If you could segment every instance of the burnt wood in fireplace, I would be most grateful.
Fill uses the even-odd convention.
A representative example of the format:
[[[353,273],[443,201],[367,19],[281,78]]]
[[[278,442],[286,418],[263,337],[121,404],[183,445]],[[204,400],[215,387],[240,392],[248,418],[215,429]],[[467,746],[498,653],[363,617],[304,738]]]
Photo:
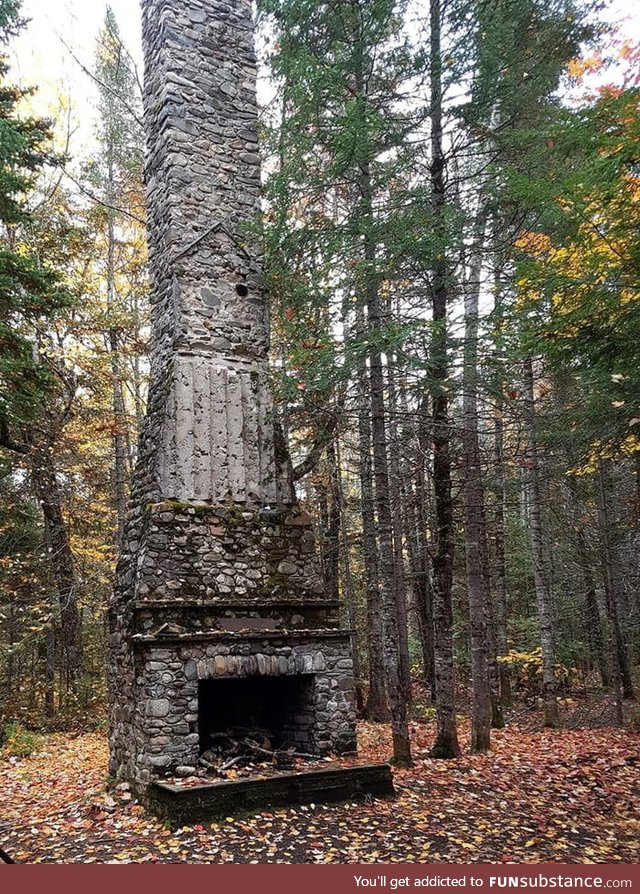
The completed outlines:
[[[248,739],[253,740],[266,750],[293,748],[297,751],[313,752],[315,748],[313,737],[314,688],[315,678],[311,673],[290,676],[250,677],[231,679],[201,679],[198,687],[200,754],[210,751],[223,751],[231,748],[231,743]]]

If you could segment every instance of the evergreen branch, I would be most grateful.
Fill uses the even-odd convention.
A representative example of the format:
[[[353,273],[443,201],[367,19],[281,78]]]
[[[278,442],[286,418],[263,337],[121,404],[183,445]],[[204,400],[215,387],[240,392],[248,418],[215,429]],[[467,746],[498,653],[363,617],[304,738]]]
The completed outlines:
[[[146,221],[124,208],[111,204],[100,198],[90,191],[80,182],[64,167],[64,173],[77,187],[85,195],[93,201],[101,206],[116,212],[146,227]]]
[[[119,101],[126,110],[132,117],[138,126],[144,128],[144,123],[133,107],[126,101],[126,99],[109,85],[96,76],[90,69],[85,66],[58,32],[54,32],[72,58],[86,75],[90,77],[100,88],[106,91]]]

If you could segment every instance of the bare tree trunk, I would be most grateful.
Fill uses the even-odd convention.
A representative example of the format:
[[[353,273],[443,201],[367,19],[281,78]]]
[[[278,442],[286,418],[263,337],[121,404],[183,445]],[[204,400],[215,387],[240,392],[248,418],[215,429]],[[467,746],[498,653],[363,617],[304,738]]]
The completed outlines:
[[[52,616],[47,625],[45,636],[45,714],[50,720],[55,714],[55,631],[54,620]],[[35,680],[33,684],[35,686]]]
[[[495,409],[494,424],[494,458],[495,466],[494,487],[495,499],[493,539],[494,543],[493,556],[495,575],[495,596],[494,611],[496,650],[498,657],[506,656],[508,652],[507,625],[507,598],[505,542],[505,487],[503,406],[502,383],[500,383],[499,394]],[[511,675],[508,666],[505,662],[498,662],[500,686],[500,697],[503,707],[510,707],[512,703]]]
[[[572,476],[565,476],[563,487],[565,494],[562,504],[565,508],[564,519],[568,529],[574,528],[576,533],[575,540],[576,557],[582,572],[584,603],[584,632],[589,651],[590,667],[594,665],[598,668],[602,684],[605,689],[611,685],[610,670],[596,586],[593,573],[594,561],[585,529],[581,524],[576,527],[576,519],[584,515],[585,511],[584,502],[579,493]],[[571,457],[567,454],[567,462],[571,464]],[[599,486],[599,481],[595,483]]]
[[[491,597],[491,585],[487,579],[487,590],[485,600],[488,612],[487,621],[487,646],[489,653],[489,693],[491,704],[491,729],[503,729],[505,724],[503,707],[500,695],[500,668],[498,664],[498,653],[496,648],[495,629],[495,624],[493,612],[493,601]],[[488,568],[489,562],[489,553],[488,544],[484,543],[483,549],[484,561]]]
[[[36,652],[35,647],[32,646],[30,653],[30,677],[32,684],[29,689],[28,704],[30,711],[35,711],[36,707],[36,694],[37,688],[35,684],[36,676]],[[55,711],[55,706],[51,709]]]
[[[327,567],[327,539],[329,523],[329,508],[327,492],[326,481],[318,475],[313,477],[313,485],[318,505],[320,520],[320,534],[319,543],[320,559],[325,587],[329,593],[329,580],[330,572]]]
[[[428,450],[428,436],[424,429],[421,409],[417,415],[410,412],[405,388],[397,388],[394,394],[394,400],[404,420],[402,427],[402,446],[399,452],[399,497],[401,505],[401,522],[406,542],[413,595],[413,603],[422,652],[424,679],[431,691],[431,699],[435,699],[434,682],[433,626],[432,599],[427,538],[428,522],[427,497],[425,467],[425,454]]]
[[[391,718],[394,761],[399,765],[410,765],[411,759],[408,725],[408,695],[403,684],[399,655],[400,645],[397,595],[395,591],[395,566],[393,546],[393,532],[389,488],[383,366],[381,352],[377,343],[381,326],[381,306],[378,274],[376,268],[376,242],[372,231],[375,222],[368,142],[365,141],[357,146],[358,165],[359,209],[363,230],[362,244],[363,254],[363,268],[361,285],[367,317],[369,373],[369,395],[371,414],[371,439],[374,486],[373,491],[377,525],[377,577],[380,599],[384,676]],[[365,52],[361,35],[357,35],[353,48],[355,91],[366,107],[368,101]],[[371,536],[374,531],[363,530],[363,537]]]
[[[614,683],[616,694],[616,705],[617,721],[621,725],[623,720],[622,705],[622,698],[632,699],[635,695],[630,673],[628,657],[620,626],[619,571],[615,546],[612,540],[608,506],[610,493],[610,485],[606,463],[601,458],[598,462],[598,509],[604,571],[605,590],[607,599],[607,607],[611,632],[611,640],[613,653]]]
[[[15,682],[16,670],[16,664],[14,650],[14,646],[16,642],[16,614],[15,605],[13,601],[9,602],[8,615],[7,635],[9,648],[7,653],[6,676],[6,684],[5,695],[8,702],[12,699]]]
[[[357,638],[356,609],[352,583],[351,559],[346,516],[344,509],[344,498],[342,482],[342,470],[340,444],[339,438],[337,435],[333,447],[335,474],[335,492],[339,509],[339,531],[343,576],[343,591],[348,613],[349,626],[353,633],[352,651],[356,698],[356,708],[358,715],[362,715],[364,711],[364,699],[362,689],[362,672]]]
[[[367,313],[368,328],[371,339],[368,349],[375,503],[377,515],[379,563],[378,567],[380,594],[382,599],[383,645],[386,683],[390,709],[393,745],[393,758],[396,764],[406,766],[412,764],[408,726],[408,703],[409,693],[402,675],[400,620],[401,613],[400,596],[395,590],[395,568],[392,518],[390,496],[383,366],[379,340],[381,328],[381,303],[379,277],[376,267],[376,238],[373,232],[375,221],[369,147],[366,142],[358,147],[360,215],[363,226],[363,252],[364,270],[362,280]],[[353,49],[356,93],[366,104],[368,86],[362,40],[357,40]]]
[[[608,689],[611,684],[609,665],[607,659],[595,584],[591,568],[583,565],[583,576],[585,599],[586,634],[590,653],[595,662],[599,672],[603,688]]]
[[[403,502],[405,513],[405,529],[407,533],[407,545],[414,598],[414,604],[421,646],[425,684],[431,688],[432,699],[435,695],[433,689],[434,684],[433,623],[431,586],[425,538],[418,504],[419,496],[413,492],[407,492],[405,487],[403,494]]]
[[[478,428],[478,389],[477,378],[479,325],[478,316],[482,250],[486,224],[486,208],[480,207],[475,225],[473,255],[465,288],[464,304],[465,310],[465,334],[464,338],[462,435],[464,480],[463,495],[467,592],[469,604],[472,682],[471,737],[471,751],[480,753],[489,750],[492,712],[489,678],[490,661],[489,652],[489,596],[484,499]]]
[[[110,329],[108,334],[111,357],[111,364],[113,404],[114,487],[117,522],[116,544],[119,549],[123,538],[126,511],[127,496],[128,458],[129,454],[127,425],[122,385],[122,376],[120,367],[118,337],[115,329]]]
[[[360,404],[358,412],[359,462],[361,501],[362,535],[361,546],[365,577],[367,612],[367,632],[369,687],[365,715],[372,722],[386,722],[389,718],[383,657],[381,603],[378,580],[378,551],[377,546],[371,445],[370,398],[367,379],[366,366],[363,361],[359,368]]]
[[[74,563],[67,529],[62,510],[62,500],[50,450],[46,445],[41,448],[34,448],[31,455],[31,473],[35,493],[42,509],[45,526],[45,537],[49,546],[52,571],[58,593],[60,612],[60,638],[67,687],[75,691],[79,682],[82,666],[81,620]]]
[[[408,641],[408,621],[406,579],[404,563],[403,524],[399,433],[397,421],[397,398],[395,380],[396,371],[395,358],[389,354],[387,364],[387,376],[389,399],[389,484],[391,506],[395,565],[395,587],[397,607],[399,646],[399,668],[409,705],[411,701],[411,688],[410,659]]]
[[[452,629],[453,619],[452,596],[454,544],[449,420],[447,382],[449,367],[447,314],[449,279],[445,254],[446,232],[444,211],[446,199],[444,172],[445,160],[443,151],[441,21],[440,0],[430,0],[430,76],[431,98],[431,191],[434,214],[434,234],[438,243],[432,277],[433,331],[431,354],[433,386],[432,410],[433,430],[433,469],[436,524],[433,564],[433,603],[437,733],[431,755],[438,758],[451,758],[459,755],[456,719]]]
[[[107,336],[110,355],[112,386],[114,467],[114,490],[117,519],[116,547],[120,548],[124,530],[126,510],[127,458],[127,426],[122,381],[122,373],[120,361],[117,328],[110,327]],[[107,227],[107,311],[110,317],[115,313],[116,273],[115,256],[116,241],[115,236],[114,212],[109,209]],[[115,203],[114,166],[112,159],[112,147],[108,147],[108,173],[107,194],[108,202],[112,207]]]
[[[336,458],[336,454],[334,442],[330,442],[325,451],[327,462],[327,470],[330,497],[328,511],[325,550],[325,577],[327,584],[327,593],[337,602],[340,597],[340,588],[339,584],[340,576],[339,568],[341,521],[341,501],[339,475]]]
[[[365,287],[368,321],[371,340],[369,351],[369,374],[371,393],[371,423],[379,556],[379,581],[383,613],[383,650],[393,738],[393,760],[399,767],[412,764],[408,726],[408,705],[409,695],[402,672],[399,595],[395,590],[396,573],[389,480],[383,364],[380,350],[377,346],[381,324],[381,313],[379,287],[374,272],[376,259],[374,238],[367,231],[364,238],[364,258],[367,269]],[[372,199],[369,165],[364,161],[361,167],[361,190],[363,219],[373,222]]]
[[[417,438],[418,442],[418,453],[415,472],[416,512],[417,518],[415,552],[415,583],[419,625],[426,682],[430,685],[432,702],[436,699],[435,684],[435,655],[433,601],[433,591],[430,573],[429,551],[426,532],[430,529],[430,516],[425,465],[429,447],[430,435],[427,430],[424,418],[428,413],[425,398],[419,414]]]
[[[548,585],[544,556],[544,544],[541,520],[539,467],[535,427],[535,411],[533,363],[529,356],[524,362],[524,393],[526,408],[527,462],[529,470],[528,494],[529,502],[529,526],[543,663],[543,694],[545,726],[554,727],[559,725],[559,718],[556,693],[555,658],[553,627],[553,612],[551,595]]]
[[[136,428],[134,442],[137,444],[142,428],[144,417],[144,402],[142,394],[143,389],[139,355],[137,345],[141,338],[140,311],[138,295],[134,292],[133,301],[133,313],[136,348],[133,360],[133,374],[132,379],[133,397],[135,410]]]

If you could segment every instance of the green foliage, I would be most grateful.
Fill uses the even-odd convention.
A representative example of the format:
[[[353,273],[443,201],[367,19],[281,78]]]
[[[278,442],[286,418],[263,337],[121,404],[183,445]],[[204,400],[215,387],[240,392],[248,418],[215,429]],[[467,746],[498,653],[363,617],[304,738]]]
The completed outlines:
[[[50,152],[47,122],[43,122],[42,154],[31,167],[22,167],[17,154],[7,161],[0,138],[0,176],[5,169],[22,177],[14,197],[21,219],[0,223],[0,442],[11,449],[1,456],[0,485],[0,716],[52,728],[85,726],[102,722],[105,697],[104,660],[106,641],[104,617],[115,561],[114,513],[112,491],[113,433],[126,431],[132,464],[137,426],[144,409],[147,274],[140,169],[139,129],[134,118],[110,92],[104,101],[113,115],[100,131],[101,149],[88,166],[78,159],[80,191],[54,180],[43,199],[46,167],[55,160]],[[66,651],[62,611],[68,602],[60,597],[56,564],[46,547],[42,511],[34,496],[37,465],[41,456],[50,457],[56,500],[72,556],[73,594],[82,608],[83,672],[72,680],[65,672]],[[102,80],[114,90],[122,88],[130,107],[136,108],[136,85],[112,15],[108,14],[100,43]],[[113,332],[119,353],[116,373],[122,377],[128,398],[125,421],[113,419],[114,368],[108,332]],[[107,224],[114,228],[114,269],[109,306],[105,273]],[[19,134],[30,122],[20,118],[17,93],[16,104],[5,106],[6,128]],[[102,191],[109,160],[103,142],[109,137],[116,195]],[[124,213],[117,215],[89,197],[98,193]]]
[[[535,614],[525,615],[520,612],[514,612],[508,623],[508,643],[511,651],[527,653],[533,652],[537,646],[539,639],[539,629],[537,616]]]
[[[464,111],[466,122],[489,126],[496,123],[506,124],[510,133],[539,118],[543,109],[539,99],[549,97],[556,89],[567,61],[578,54],[581,44],[593,37],[596,29],[590,21],[588,6],[569,0],[520,0],[516,3],[482,0],[475,5],[471,28],[475,48],[474,59],[477,71],[471,89],[471,98]],[[491,135],[502,142],[503,131]]]
[[[6,44],[9,40],[17,35],[27,22],[19,16],[22,0],[0,0],[0,44]]]
[[[24,758],[29,756],[40,748],[42,742],[41,737],[36,734],[17,722],[10,722],[4,726],[0,740],[0,744],[2,747],[2,754],[4,758],[13,757]]]
[[[0,637],[0,716],[18,717],[24,708],[27,717],[34,693],[23,686],[23,672],[27,667],[32,666],[51,614],[50,585],[47,568],[47,560],[38,512],[21,477],[8,457],[0,456],[0,630],[7,635]],[[36,666],[41,670],[41,665],[37,661]]]
[[[640,184],[637,167],[637,147],[640,140],[639,88],[601,89],[596,100],[580,109],[557,114],[540,136],[547,146],[543,164],[533,161],[529,175],[513,172],[511,182],[517,200],[537,215],[537,225],[519,239],[517,285],[519,296],[513,320],[523,335],[524,350],[544,356],[548,369],[562,392],[561,424],[555,427],[550,419],[549,437],[562,443],[570,433],[577,471],[593,472],[598,458],[633,454],[640,446],[640,375],[636,351],[640,336],[640,221],[639,212]]]
[[[39,400],[51,379],[47,358],[38,353],[37,332],[56,311],[70,303],[70,297],[61,284],[59,274],[29,249],[28,234],[32,217],[25,199],[34,185],[36,175],[44,165],[52,161],[50,125],[48,121],[19,117],[18,105],[27,92],[6,83],[8,64],[5,57],[0,57],[0,427],[4,430],[36,413]],[[18,3],[1,0],[0,5],[0,42],[4,42],[19,30]]]
[[[142,179],[143,139],[140,115],[140,93],[131,58],[122,41],[117,21],[111,7],[107,7],[104,22],[98,37],[95,61],[95,72],[99,87],[99,118],[97,132],[99,143],[99,153],[87,166],[87,177],[105,194],[105,206],[96,205],[92,210],[95,216],[103,220],[124,216],[116,211],[114,205],[126,212],[130,206],[140,204],[139,192]]]
[[[366,282],[390,279],[396,270],[403,227],[399,224],[400,208],[392,211],[387,192],[406,175],[413,152],[405,138],[424,112],[408,113],[401,100],[402,86],[415,70],[415,61],[401,28],[404,4],[386,0],[326,5],[297,0],[265,0],[260,7],[269,15],[278,37],[269,60],[282,90],[283,104],[267,135],[267,144],[279,162],[266,184],[269,209],[264,221],[268,282],[273,308],[273,331],[283,359],[280,395],[292,403],[315,407],[349,379],[368,350],[370,335],[361,324],[354,328],[351,315],[362,303]],[[377,328],[375,337],[386,345],[398,336],[397,324]],[[365,258],[364,241],[376,242],[377,250]],[[365,199],[363,180],[365,176],[374,194]]]

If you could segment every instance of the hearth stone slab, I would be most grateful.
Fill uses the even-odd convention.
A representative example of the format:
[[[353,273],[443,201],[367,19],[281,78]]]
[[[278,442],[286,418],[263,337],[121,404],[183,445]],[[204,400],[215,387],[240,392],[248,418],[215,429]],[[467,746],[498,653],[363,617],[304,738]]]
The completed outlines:
[[[352,767],[334,767],[283,774],[264,779],[223,780],[213,783],[194,786],[181,786],[157,781],[145,790],[146,805],[149,810],[175,827],[206,822],[219,817],[312,803],[328,803],[373,798],[389,798],[395,795],[391,767],[387,764],[369,764]]]

